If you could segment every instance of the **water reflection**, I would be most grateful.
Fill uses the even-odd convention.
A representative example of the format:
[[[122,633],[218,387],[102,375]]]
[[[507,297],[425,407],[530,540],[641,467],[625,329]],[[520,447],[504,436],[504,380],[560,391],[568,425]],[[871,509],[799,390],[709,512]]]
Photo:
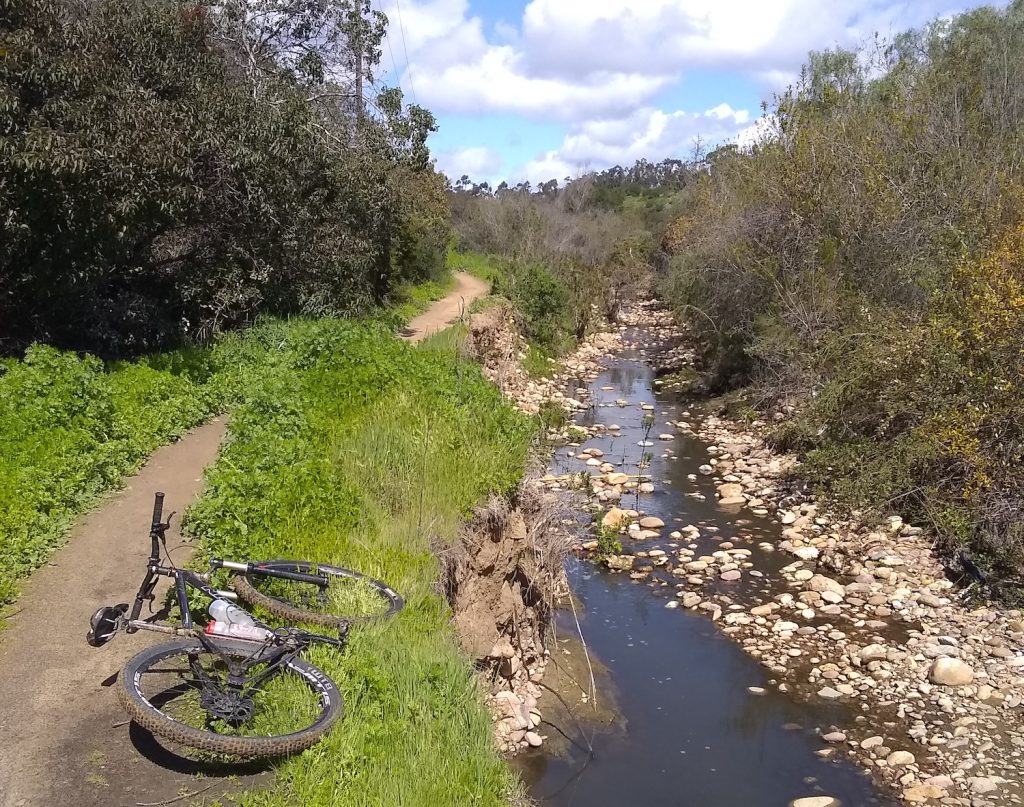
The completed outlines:
[[[825,794],[838,798],[847,807],[893,803],[880,796],[868,778],[850,763],[822,761],[815,753],[822,745],[814,730],[851,720],[843,705],[796,702],[770,685],[766,671],[716,628],[710,620],[692,612],[664,607],[676,589],[639,584],[586,563],[572,562],[569,572],[575,591],[584,605],[583,626],[589,646],[607,667],[627,731],[600,732],[592,738],[593,754],[582,744],[573,746],[564,758],[549,758],[542,750],[527,754],[516,761],[536,798],[546,805],[678,805],[688,807],[784,807],[794,798]],[[714,497],[714,483],[709,477],[687,480],[708,457],[701,442],[681,436],[672,441],[657,442],[658,432],[675,431],[665,421],[681,419],[683,408],[669,397],[652,391],[652,371],[636,357],[625,356],[591,385],[596,404],[628,399],[629,407],[596,407],[584,416],[593,423],[620,424],[621,436],[606,436],[589,442],[617,460],[635,464],[642,452],[640,400],[656,404],[652,472],[658,492],[642,499],[644,509],[666,521],[665,541],[647,546],[669,545],[668,531],[689,524],[704,524],[720,528],[719,536],[755,550],[757,542],[777,536],[777,527],[770,522],[721,510]],[[577,472],[582,466],[562,450],[551,464],[554,473]],[[775,571],[786,559],[759,556],[757,567]],[[714,551],[719,540],[701,538],[698,553]],[[705,494],[704,502],[684,495],[695,490]],[[763,695],[750,692],[749,687],[764,687]]]

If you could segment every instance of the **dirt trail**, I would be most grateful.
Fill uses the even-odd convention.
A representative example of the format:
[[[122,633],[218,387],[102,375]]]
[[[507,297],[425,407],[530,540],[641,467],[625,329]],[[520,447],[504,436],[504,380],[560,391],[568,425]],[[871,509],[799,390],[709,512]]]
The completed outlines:
[[[124,807],[167,802],[199,806],[251,783],[262,770],[259,765],[204,765],[179,757],[136,726],[127,724],[114,690],[117,675],[129,657],[162,637],[143,632],[130,636],[122,634],[104,648],[91,648],[85,640],[89,617],[99,605],[131,601],[144,572],[149,549],[148,534],[154,491],[166,492],[165,511],[183,512],[201,493],[204,468],[215,460],[226,429],[221,417],[155,452],[143,468],[76,525],[67,545],[29,581],[8,629],[0,632],[0,807]],[[411,322],[401,337],[416,343],[452,322],[471,301],[487,293],[487,284],[460,272],[456,289]],[[180,564],[189,558],[190,546],[182,541],[177,516],[167,537],[174,561]],[[198,795],[179,800],[187,791]]]
[[[470,303],[488,293],[488,283],[466,273],[456,273],[455,277],[457,282],[456,288],[445,297],[431,305],[429,309],[409,322],[408,326],[400,333],[403,339],[416,343],[445,328],[457,319]]]
[[[191,784],[188,775],[159,768],[137,752],[131,740],[146,741],[121,723],[124,719],[113,689],[117,673],[130,656],[155,640],[151,634],[121,635],[104,648],[92,648],[84,641],[90,615],[99,605],[130,601],[142,577],[149,550],[148,529],[155,490],[166,492],[166,508],[181,512],[200,494],[204,468],[215,459],[226,427],[219,418],[154,453],[144,467],[125,486],[78,522],[67,545],[28,584],[10,628],[0,635],[0,805],[4,807],[46,805],[126,805],[175,797],[179,788]],[[168,547],[182,545],[176,517],[168,534]]]

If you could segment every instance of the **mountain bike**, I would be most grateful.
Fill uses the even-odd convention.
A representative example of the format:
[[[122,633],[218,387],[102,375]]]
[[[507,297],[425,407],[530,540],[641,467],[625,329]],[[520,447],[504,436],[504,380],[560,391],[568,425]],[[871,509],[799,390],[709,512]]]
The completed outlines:
[[[166,535],[172,513],[163,521],[164,493],[156,493],[150,530],[151,550],[144,579],[130,609],[127,603],[99,608],[90,619],[89,644],[99,647],[107,643],[121,630],[131,634],[144,629],[176,636],[177,640],[147,648],[127,662],[119,679],[118,698],[133,721],[157,735],[199,750],[247,758],[283,755],[305,750],[320,740],[343,713],[342,697],[336,685],[324,672],[301,658],[304,652],[317,643],[344,650],[351,622],[388,618],[403,607],[402,598],[388,586],[352,570],[300,561],[234,562],[213,558],[206,574],[176,567],[167,552]],[[338,639],[291,627],[272,628],[235,604],[237,592],[213,588],[210,580],[218,569],[228,570],[244,596],[271,614],[338,629]],[[172,577],[181,622],[169,625],[141,618],[144,604],[153,602],[159,577]],[[189,600],[190,591],[210,599],[210,618],[202,628],[196,624]],[[362,602],[364,612],[346,616],[339,610]]]

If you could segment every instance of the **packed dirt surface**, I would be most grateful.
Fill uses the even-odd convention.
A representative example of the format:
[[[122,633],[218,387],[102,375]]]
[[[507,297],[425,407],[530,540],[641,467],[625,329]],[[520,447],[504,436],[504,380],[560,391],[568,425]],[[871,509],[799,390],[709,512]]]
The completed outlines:
[[[92,648],[85,642],[90,616],[98,606],[132,601],[144,573],[149,550],[148,532],[155,491],[166,493],[165,513],[174,510],[180,514],[201,492],[204,468],[215,459],[226,428],[219,418],[154,453],[146,465],[117,492],[79,522],[65,547],[31,579],[8,629],[0,634],[0,807],[132,805],[174,798],[189,789],[197,792],[211,782],[193,779],[199,767],[176,756],[127,723],[115,697],[116,676],[128,658],[157,640],[149,632],[118,636],[104,648]],[[188,558],[175,517],[168,535],[168,546],[178,564]]]
[[[433,334],[444,329],[460,317],[473,301],[488,294],[489,288],[486,282],[466,273],[455,273],[456,287],[442,299],[432,304],[428,310],[411,320],[401,334],[402,339],[415,343],[419,342]]]

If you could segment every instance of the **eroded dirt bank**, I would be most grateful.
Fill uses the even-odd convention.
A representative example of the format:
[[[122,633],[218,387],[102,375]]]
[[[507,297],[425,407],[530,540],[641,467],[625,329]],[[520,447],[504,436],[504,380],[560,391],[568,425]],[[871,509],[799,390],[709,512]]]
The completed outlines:
[[[442,582],[454,613],[456,627],[466,652],[473,659],[495,720],[496,742],[501,750],[511,755],[525,748],[541,746],[545,741],[540,701],[547,691],[547,703],[565,719],[566,705],[554,702],[561,696],[544,679],[555,646],[554,611],[556,600],[568,593],[563,566],[574,540],[560,525],[568,514],[565,501],[549,493],[536,476],[527,476],[512,501],[496,497],[475,512],[458,547],[439,553],[442,561]],[[545,379],[530,379],[521,368],[524,348],[508,308],[498,304],[470,317],[467,350],[514,403],[526,413],[534,414],[549,401],[569,415],[586,409],[587,388],[577,388],[575,397],[562,391],[567,378],[597,377],[603,360],[619,346],[618,333],[596,334],[560,363],[556,373]],[[585,689],[578,687],[577,697],[587,698]]]

